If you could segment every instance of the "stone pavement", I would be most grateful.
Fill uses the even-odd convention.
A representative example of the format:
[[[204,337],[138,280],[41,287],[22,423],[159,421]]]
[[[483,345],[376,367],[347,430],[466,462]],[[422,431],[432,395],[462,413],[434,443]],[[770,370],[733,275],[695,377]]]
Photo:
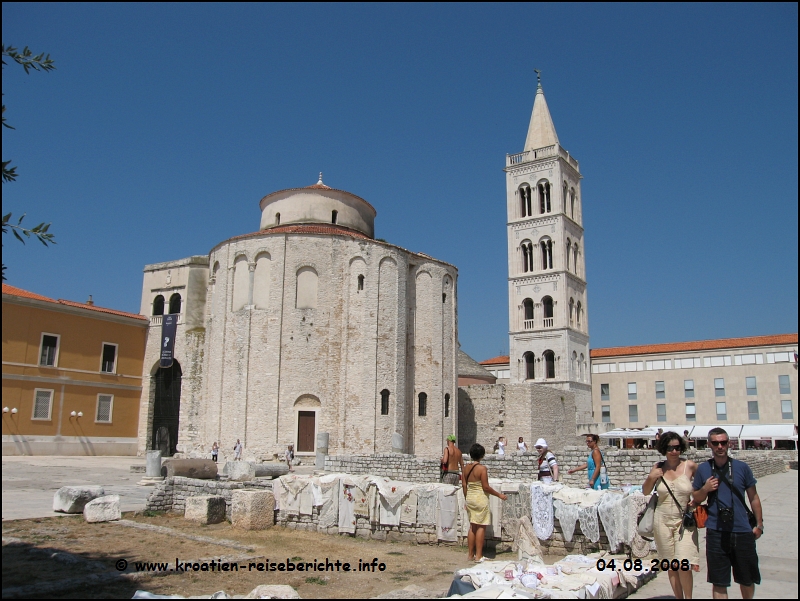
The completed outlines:
[[[96,484],[104,486],[106,494],[120,494],[122,511],[143,510],[148,497],[154,488],[138,486],[137,482],[141,480],[144,473],[130,473],[130,465],[145,465],[144,458],[129,456],[120,457],[108,456],[81,457],[51,456],[3,456],[2,461],[2,520],[23,519],[64,515],[52,511],[54,492],[63,486]],[[309,466],[296,466],[295,471],[300,474],[313,473],[313,464]],[[219,470],[224,466],[220,462]]]
[[[798,470],[791,470],[784,473],[769,475],[758,480],[757,489],[762,502],[765,533],[757,542],[762,583],[755,591],[755,598],[798,599]],[[674,598],[666,573],[660,573],[658,578],[645,585],[629,598],[637,599]],[[701,529],[700,542],[701,569],[694,577],[693,598],[698,599],[712,599],[711,585],[706,582],[705,530]],[[729,598],[742,599],[738,585],[734,584],[729,588]]]

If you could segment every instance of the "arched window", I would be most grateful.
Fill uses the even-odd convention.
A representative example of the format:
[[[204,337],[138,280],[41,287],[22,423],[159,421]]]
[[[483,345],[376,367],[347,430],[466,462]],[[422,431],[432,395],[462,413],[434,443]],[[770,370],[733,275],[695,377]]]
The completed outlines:
[[[170,297],[169,304],[169,314],[179,314],[181,311],[181,296],[179,293],[175,293]]]
[[[535,358],[533,352],[527,352],[523,354],[524,370],[524,379],[529,380],[535,379]]]
[[[418,396],[418,416],[426,416],[427,408],[427,393],[421,392]]]
[[[577,326],[580,330],[582,323],[582,305],[580,301],[578,301],[577,306],[576,312]]]
[[[543,309],[544,327],[553,327],[554,323],[554,306],[553,299],[549,296],[545,296],[542,300]]]
[[[570,269],[570,257],[572,244],[569,238],[567,239],[566,250],[567,248],[566,257],[566,270],[569,271]]]
[[[298,270],[297,275],[296,308],[301,309],[317,307],[318,278],[316,271],[310,267],[303,267]]]
[[[578,360],[577,353],[573,350],[571,361],[571,376],[576,379],[578,375]]]
[[[268,253],[262,252],[257,255],[253,283],[253,296],[252,303],[255,309],[267,309],[269,306],[269,290],[270,278],[271,258]]]
[[[338,211],[334,210],[332,212],[331,222],[332,224],[336,224],[337,223],[338,215]]]
[[[575,191],[573,187],[570,192],[570,215],[573,220],[575,219]]]
[[[584,381],[585,379],[585,361],[584,356],[582,353],[579,358],[579,373],[580,381]]]
[[[165,299],[163,295],[157,295],[154,300],[153,303],[152,315],[156,316],[164,314],[165,303]]]
[[[565,181],[563,185],[562,201],[564,214],[565,213],[567,213],[568,203],[568,185],[566,181]]]
[[[553,269],[552,252],[552,240],[548,239],[540,241],[540,246],[542,258],[542,270]]]
[[[524,329],[529,330],[534,328],[534,302],[529,298],[524,299],[522,304],[523,308],[523,317],[524,321],[523,324]]]
[[[540,206],[540,213],[550,213],[551,211],[550,184],[546,180],[538,185],[539,196]]]
[[[573,298],[570,298],[569,303],[569,322],[570,326],[573,326],[574,322],[574,317],[575,303]]]
[[[364,288],[364,275],[359,275],[357,279],[357,290],[361,292]]]
[[[280,222],[281,216],[279,211],[277,214],[276,212],[276,225],[280,225]]]
[[[218,261],[214,263],[214,264],[210,281],[211,287],[211,291],[209,307],[210,313],[213,316],[217,314],[218,310],[217,303],[220,295],[219,290],[220,283],[218,281],[220,266]]]
[[[231,311],[237,311],[241,310],[250,304],[251,285],[249,264],[245,255],[240,255],[235,258],[234,266],[232,302]]]
[[[552,379],[556,378],[555,371],[555,356],[553,350],[548,350],[543,353],[543,357],[545,365],[545,378]]]
[[[450,413],[450,394],[446,393],[444,398],[445,402],[444,411],[444,415],[445,417],[449,417]]]
[[[579,275],[578,262],[578,256],[579,250],[578,245],[576,242],[573,246],[573,272],[577,275]]]
[[[518,193],[520,200],[520,214],[522,218],[528,217],[532,217],[531,190],[529,184],[523,184],[518,188]]]
[[[523,273],[531,272],[534,270],[533,263],[533,247],[531,242],[527,241],[523,241],[520,248],[522,253],[523,265]]]
[[[389,403],[390,393],[386,388],[380,392],[381,398],[381,415],[389,415]]]

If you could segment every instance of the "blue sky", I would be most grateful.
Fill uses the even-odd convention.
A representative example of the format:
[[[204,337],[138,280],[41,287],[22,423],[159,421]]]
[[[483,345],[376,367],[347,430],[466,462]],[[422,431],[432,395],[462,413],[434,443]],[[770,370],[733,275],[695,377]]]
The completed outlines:
[[[58,70],[27,75],[13,64],[3,70],[5,117],[16,129],[3,131],[3,158],[18,166],[19,181],[3,185],[3,212],[26,213],[28,225],[50,220],[58,245],[46,249],[33,240],[24,246],[5,235],[3,253],[9,283],[51,297],[84,300],[91,294],[98,305],[138,312],[143,265],[207,252],[221,240],[259,228],[258,200],[274,190],[313,184],[322,170],[327,184],[361,195],[377,208],[376,236],[454,264],[459,268],[459,332],[463,349],[479,360],[508,352],[504,154],[522,151],[535,91],[534,67],[542,70],[544,88],[561,143],[581,162],[591,347],[797,332],[798,306],[798,89],[797,4],[440,4],[436,5],[70,4],[3,3],[3,43],[52,54]]]

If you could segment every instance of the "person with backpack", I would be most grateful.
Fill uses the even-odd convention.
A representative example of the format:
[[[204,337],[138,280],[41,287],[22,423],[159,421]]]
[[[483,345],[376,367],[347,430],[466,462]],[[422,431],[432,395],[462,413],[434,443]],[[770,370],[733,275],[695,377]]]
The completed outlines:
[[[742,598],[751,600],[755,591],[755,585],[761,582],[756,545],[756,541],[764,532],[761,502],[756,489],[756,482],[751,469],[746,463],[731,458],[728,453],[730,440],[726,430],[718,427],[709,430],[708,441],[713,453],[713,458],[698,465],[693,483],[695,505],[699,505],[708,499],[706,529],[706,553],[708,572],[707,581],[712,584],[713,598],[727,598],[733,570],[733,581],[739,584]],[[745,493],[752,509],[746,504]]]

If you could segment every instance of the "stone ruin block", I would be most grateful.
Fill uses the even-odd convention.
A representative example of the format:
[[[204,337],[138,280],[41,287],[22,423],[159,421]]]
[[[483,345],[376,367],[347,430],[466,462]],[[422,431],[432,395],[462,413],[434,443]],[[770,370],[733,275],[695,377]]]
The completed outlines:
[[[276,478],[289,473],[289,467],[284,463],[262,463],[258,464],[255,464],[255,477],[269,477]]]
[[[254,464],[246,461],[227,461],[223,468],[223,474],[227,475],[231,481],[250,481],[254,479],[256,475],[256,468]]]
[[[217,475],[217,464],[213,461],[209,459],[172,459],[164,462],[161,467],[161,475],[164,477],[173,477],[177,476],[198,479],[216,479]]]
[[[110,495],[97,498],[87,503],[82,511],[86,522],[90,523],[94,523],[112,521],[121,519],[120,500],[119,495]]]
[[[196,522],[203,525],[220,523],[225,520],[226,510],[226,503],[224,497],[220,496],[206,495],[199,495],[185,498],[185,519]]]
[[[101,497],[105,494],[103,486],[93,486],[66,486],[59,489],[54,496],[53,507],[53,511],[73,514],[82,513],[86,504],[94,499]]]
[[[231,503],[231,522],[233,527],[245,530],[261,530],[270,528],[275,524],[274,515],[275,503],[273,493],[267,490],[237,490],[232,492]]]

